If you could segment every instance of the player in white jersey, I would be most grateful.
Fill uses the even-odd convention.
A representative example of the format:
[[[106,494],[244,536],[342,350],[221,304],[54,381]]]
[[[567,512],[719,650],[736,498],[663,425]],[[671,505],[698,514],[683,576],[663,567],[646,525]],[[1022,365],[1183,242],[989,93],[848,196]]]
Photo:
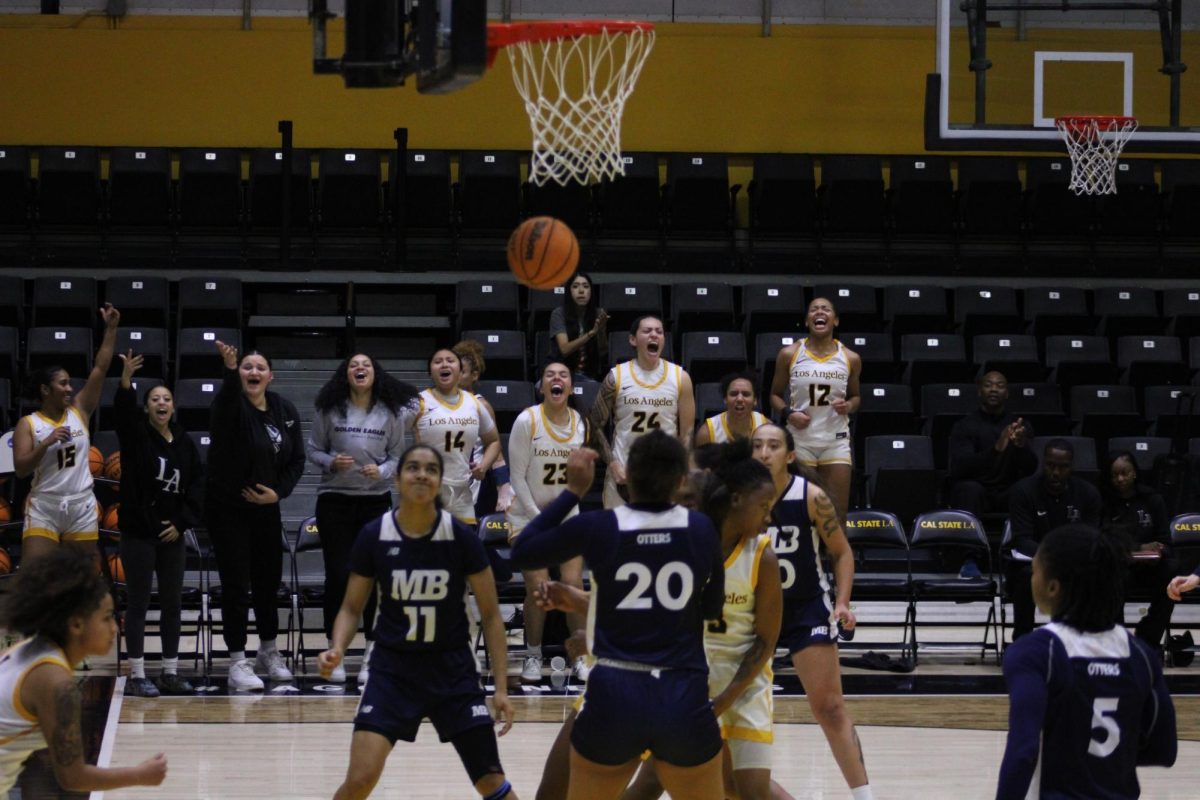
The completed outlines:
[[[133,767],[103,768],[85,763],[80,721],[81,693],[70,666],[88,657],[109,654],[118,630],[113,617],[113,600],[106,580],[96,571],[94,558],[73,548],[57,548],[31,563],[23,562],[16,586],[8,591],[0,608],[0,627],[29,638],[0,656],[0,795],[7,796],[30,753],[48,746],[55,776],[62,789],[77,793],[136,785],[158,786],[166,776],[167,762],[161,753]]]
[[[413,428],[416,441],[434,448],[442,455],[445,465],[441,494],[443,506],[458,519],[468,524],[476,524],[476,517],[470,484],[472,477],[481,481],[501,451],[499,437],[493,420],[474,395],[459,388],[462,367],[460,358],[450,349],[439,349],[430,360],[430,372],[434,386],[419,393],[420,408],[413,421]],[[470,458],[476,440],[481,440],[484,446],[483,455],[473,464]]]
[[[567,458],[571,450],[585,445],[588,432],[587,422],[569,403],[573,390],[572,374],[563,362],[550,362],[543,371],[541,382],[542,403],[524,410],[515,421],[508,442],[512,482],[515,498],[507,511],[511,539],[515,539],[529,522],[565,489]],[[526,590],[524,609],[527,652],[521,676],[523,681],[538,682],[542,677],[542,638],[546,615],[537,602],[534,590],[551,577],[546,569],[522,571]],[[583,559],[577,556],[559,565],[560,581],[582,590]],[[567,621],[571,631],[584,629],[586,622],[584,615],[568,612]],[[581,656],[574,664],[575,677],[585,681],[589,669]],[[577,507],[569,516],[578,514]]]
[[[859,381],[862,367],[861,358],[834,338],[838,320],[832,301],[818,296],[809,304],[806,321],[809,336],[782,349],[778,355],[771,390],[771,405],[795,439],[797,461],[804,466],[814,468],[831,496],[841,520],[845,520],[849,499],[853,462],[848,415],[856,412],[860,404]]]
[[[590,425],[596,431],[602,457],[608,464],[603,493],[604,508],[612,509],[625,503],[626,461],[630,448],[636,439],[652,430],[659,429],[680,439],[686,447],[690,445],[695,421],[695,403],[691,378],[681,367],[660,357],[666,337],[661,320],[654,316],[642,316],[631,325],[629,342],[636,350],[636,358],[613,367],[606,376],[589,416]],[[611,452],[602,433],[611,416],[613,424],[613,435]]]
[[[767,417],[756,410],[757,401],[754,376],[745,372],[735,372],[727,375],[721,380],[720,389],[727,410],[708,419],[698,430],[695,437],[695,446],[699,447],[704,445],[730,442],[736,439],[749,439],[754,429],[769,421]]]
[[[90,439],[87,423],[99,404],[103,381],[111,363],[120,313],[110,304],[106,304],[99,312],[105,323],[104,335],[85,386],[74,396],[68,373],[59,366],[44,367],[34,371],[27,383],[26,392],[29,399],[40,405],[37,411],[22,418],[14,431],[12,444],[15,470],[18,477],[34,476],[26,506],[22,542],[22,560],[36,559],[55,549],[60,542],[82,543],[90,549],[98,536],[98,521],[89,462]]]
[[[454,346],[453,351],[459,356],[462,366],[462,374],[458,388],[472,393],[490,416],[494,422],[497,417],[490,402],[484,397],[475,393],[475,387],[487,368],[482,346],[478,341],[468,339],[461,341]],[[513,501],[513,491],[509,476],[509,471],[503,451],[493,463],[491,473],[496,487],[497,495],[496,512],[505,512]],[[471,465],[479,462],[483,456],[484,446],[482,439],[477,439],[471,454]],[[483,481],[472,478],[471,485],[473,501],[477,504]]]

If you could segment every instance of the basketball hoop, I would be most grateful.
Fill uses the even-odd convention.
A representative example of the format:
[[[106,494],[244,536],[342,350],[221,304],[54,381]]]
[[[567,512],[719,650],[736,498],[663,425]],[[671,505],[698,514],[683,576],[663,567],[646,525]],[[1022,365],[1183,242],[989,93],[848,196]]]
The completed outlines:
[[[643,22],[605,20],[516,23],[488,23],[488,59],[489,68],[500,48],[509,47],[513,79],[528,111],[533,138],[529,180],[539,186],[551,180],[564,186],[572,180],[585,184],[624,175],[624,163],[620,154],[620,130],[624,104],[632,92],[655,38],[653,25]]]
[[[1072,163],[1072,170],[1069,188],[1079,195],[1092,195],[1115,194],[1117,190],[1115,179],[1117,163],[1123,148],[1137,128],[1137,118],[1113,116],[1066,116],[1056,118],[1056,126],[1066,143]]]

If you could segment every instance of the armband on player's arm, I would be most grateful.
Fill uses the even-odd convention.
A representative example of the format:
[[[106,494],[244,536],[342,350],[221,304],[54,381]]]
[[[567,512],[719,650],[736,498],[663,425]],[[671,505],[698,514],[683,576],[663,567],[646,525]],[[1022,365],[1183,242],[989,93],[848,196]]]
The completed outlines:
[[[498,486],[506,484],[510,482],[510,471],[509,467],[506,463],[492,468],[491,472],[495,481]]]

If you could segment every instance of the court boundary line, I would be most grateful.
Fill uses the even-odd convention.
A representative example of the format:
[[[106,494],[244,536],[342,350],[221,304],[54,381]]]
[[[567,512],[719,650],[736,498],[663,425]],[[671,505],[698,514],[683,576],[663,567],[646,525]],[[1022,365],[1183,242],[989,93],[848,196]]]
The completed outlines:
[[[96,766],[103,767],[109,767],[115,745],[115,741],[124,697],[124,690],[127,680],[125,676],[118,676],[115,681],[112,697],[110,698],[109,709]],[[102,789],[89,793],[89,800],[103,800],[105,793]]]

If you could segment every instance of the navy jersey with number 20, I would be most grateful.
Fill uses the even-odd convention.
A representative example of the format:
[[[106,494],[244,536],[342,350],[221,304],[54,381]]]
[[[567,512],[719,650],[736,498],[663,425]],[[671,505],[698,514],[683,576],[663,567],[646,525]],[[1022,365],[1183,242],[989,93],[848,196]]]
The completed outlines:
[[[443,510],[439,512],[431,534],[418,538],[406,536],[398,528],[392,511],[365,525],[355,541],[350,560],[350,571],[376,580],[379,613],[375,629],[375,639],[379,644],[396,651],[422,651],[445,650],[469,646],[469,631],[464,602],[467,577],[490,567],[482,544],[475,532]]]
[[[580,498],[567,490],[538,515],[514,542],[513,559],[523,569],[545,568],[582,554],[592,572],[592,598],[589,606],[588,635],[590,651],[597,657],[630,662],[661,668],[708,670],[703,643],[704,620],[720,619],[724,601],[724,570],[718,534],[708,517],[678,505],[631,504],[609,511],[588,512],[563,522]]]
[[[1177,751],[1174,708],[1158,660],[1143,643],[1120,626],[1098,633],[1083,632],[1056,621],[1019,639],[1005,652],[1004,672],[1010,695],[1009,730],[996,798],[1005,800],[1029,797],[1049,799],[1131,800],[1140,794],[1136,771],[1137,765],[1172,765]]]

